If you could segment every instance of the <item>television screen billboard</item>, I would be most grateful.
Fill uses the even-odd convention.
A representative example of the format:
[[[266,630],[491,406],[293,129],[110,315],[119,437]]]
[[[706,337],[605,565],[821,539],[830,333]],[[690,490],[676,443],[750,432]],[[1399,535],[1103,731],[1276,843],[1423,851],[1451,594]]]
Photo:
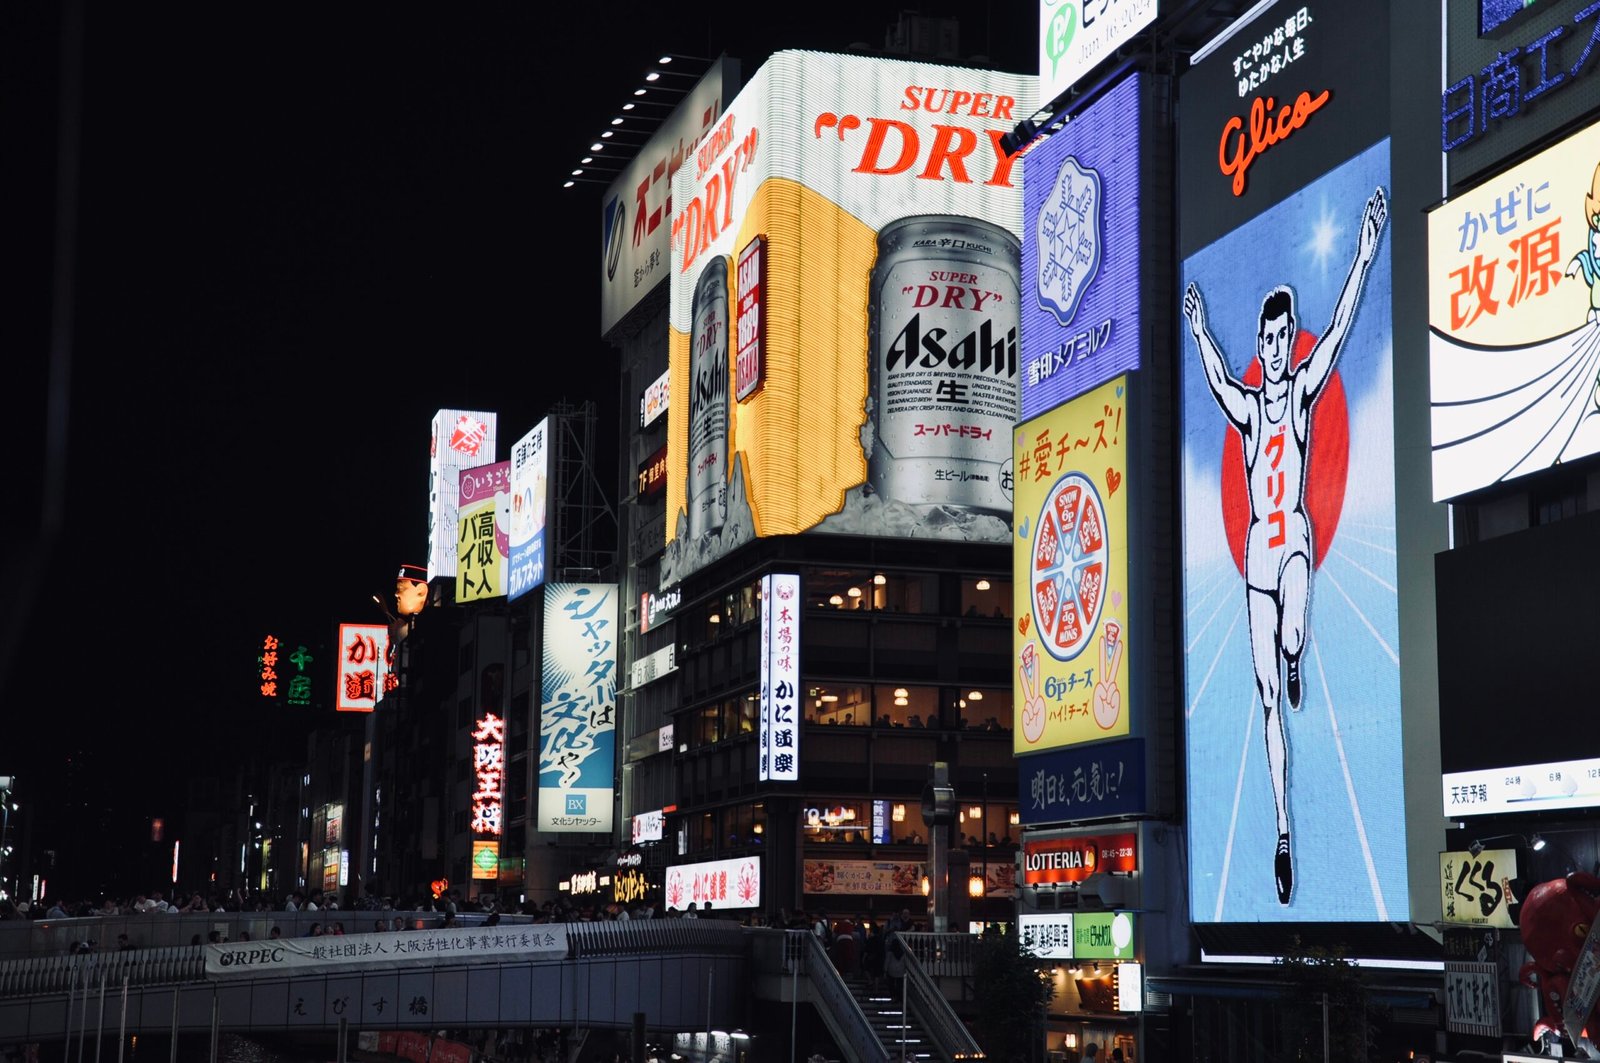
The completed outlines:
[[[1017,471],[1017,539],[1013,549],[1014,643],[1014,752],[1020,755],[1129,734],[1132,709],[1129,696],[1130,677],[1128,554],[1127,378],[1121,377],[1015,428],[1015,463]]]
[[[544,615],[537,829],[544,832],[606,832],[612,829],[615,761],[618,614],[617,585],[558,583],[546,585]]]
[[[1023,279],[1021,416],[1029,419],[1116,376],[1139,368],[1142,345],[1140,306],[1142,264],[1146,251],[1140,245],[1140,189],[1145,81],[1137,74],[1121,82],[1052,135],[1034,142],[1022,160],[1024,203],[1021,275]]]
[[[493,463],[496,451],[496,413],[441,409],[435,414],[431,428],[428,543],[429,547],[428,579],[455,576],[459,527],[458,500],[459,470]]]
[[[1012,496],[1009,432],[1017,417],[1020,173],[999,141],[1034,105],[1034,77],[832,54],[780,52],[760,69],[676,179],[671,271],[669,457],[663,585],[672,583],[754,537],[807,531],[1005,542],[1009,538]],[[738,356],[756,337],[761,341],[738,379]]]
[[[543,420],[513,446],[510,462],[510,488],[511,500],[508,542],[509,556],[509,571],[506,583],[508,599],[514,600],[543,583],[545,576],[545,536],[548,490],[548,432],[549,418]]]
[[[1197,922],[1296,921],[1384,921],[1409,914],[1404,806],[1396,562],[1390,260],[1387,227],[1389,144],[1386,138],[1332,168],[1185,260],[1181,376],[1185,652],[1191,917]]]
[[[1429,214],[1429,342],[1434,500],[1442,500],[1600,453],[1600,174],[1600,124],[1592,125],[1435,209]]]
[[[1158,13],[1159,0],[1039,0],[1039,74],[1042,100],[1047,103],[1069,89],[1104,60],[1116,54],[1119,47],[1152,22]]]

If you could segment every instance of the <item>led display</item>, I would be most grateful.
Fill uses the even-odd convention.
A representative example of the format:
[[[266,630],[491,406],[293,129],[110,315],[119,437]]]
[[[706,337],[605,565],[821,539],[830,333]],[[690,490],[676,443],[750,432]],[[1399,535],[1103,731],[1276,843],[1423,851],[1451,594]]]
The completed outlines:
[[[548,482],[548,419],[544,419],[513,446],[510,461],[510,507],[508,539],[509,560],[506,581],[508,599],[514,600],[543,583],[545,575],[545,532],[547,517]]]
[[[604,832],[612,829],[614,788],[618,615],[616,584],[559,584],[546,585],[544,614],[537,829],[546,832]]]

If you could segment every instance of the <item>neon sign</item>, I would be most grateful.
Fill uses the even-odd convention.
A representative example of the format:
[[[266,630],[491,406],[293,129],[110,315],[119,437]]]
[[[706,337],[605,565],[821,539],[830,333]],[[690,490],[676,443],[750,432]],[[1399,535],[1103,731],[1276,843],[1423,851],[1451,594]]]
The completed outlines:
[[[471,829],[474,834],[498,837],[503,834],[504,722],[493,713],[488,713],[478,723],[472,735],[474,742],[474,766],[478,785],[472,796],[472,812]]]
[[[1325,89],[1314,97],[1307,91],[1301,91],[1291,104],[1286,104],[1273,113],[1277,101],[1274,96],[1258,97],[1252,101],[1249,114],[1249,130],[1247,138],[1244,127],[1245,121],[1239,116],[1231,116],[1224,125],[1218,148],[1218,163],[1221,174],[1232,177],[1232,191],[1235,197],[1244,195],[1247,170],[1257,157],[1267,149],[1283,141],[1306,124],[1310,117],[1331,99],[1331,90]]]
[[[1592,19],[1594,25],[1586,32],[1567,33],[1567,25],[1561,22],[1531,31],[1524,43],[1502,49],[1496,46],[1496,55],[1485,67],[1454,82],[1443,91],[1441,106],[1441,149],[1449,153],[1510,120],[1532,113],[1523,106],[1556,89],[1569,87],[1583,74],[1600,39],[1600,5],[1590,3],[1572,16],[1574,27]],[[1575,62],[1569,67],[1559,53],[1566,48],[1566,59],[1578,48],[1577,41],[1584,41]],[[1484,14],[1487,20],[1491,4],[1485,3]]]

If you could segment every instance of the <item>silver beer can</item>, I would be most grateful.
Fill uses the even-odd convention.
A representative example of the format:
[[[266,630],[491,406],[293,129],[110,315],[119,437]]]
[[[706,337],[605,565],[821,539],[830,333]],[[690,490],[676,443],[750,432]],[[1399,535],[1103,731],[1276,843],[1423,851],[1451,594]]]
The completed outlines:
[[[957,506],[1010,518],[1012,511],[1012,432],[1018,416],[1020,393],[1018,369],[1020,246],[1011,232],[982,220],[963,216],[929,215],[897,219],[878,232],[877,257],[869,281],[869,431],[868,482],[886,501]]]
[[[686,496],[689,541],[696,542],[705,534],[722,529],[727,515],[729,421],[728,417],[730,317],[728,292],[730,259],[721,255],[711,258],[697,281],[692,304],[692,349],[688,430],[688,472]]]

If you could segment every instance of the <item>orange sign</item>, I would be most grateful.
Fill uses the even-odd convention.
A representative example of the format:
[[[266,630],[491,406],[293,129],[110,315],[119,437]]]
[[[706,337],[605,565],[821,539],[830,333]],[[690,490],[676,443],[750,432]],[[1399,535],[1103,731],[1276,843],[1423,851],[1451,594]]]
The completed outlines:
[[[1232,177],[1232,191],[1235,197],[1244,195],[1246,172],[1257,156],[1303,127],[1311,115],[1327,103],[1332,91],[1325,89],[1314,97],[1302,90],[1293,102],[1272,113],[1277,101],[1271,96],[1254,98],[1250,108],[1248,138],[1244,129],[1244,119],[1238,116],[1230,117],[1224,125],[1218,148],[1218,164],[1223,175]]]

